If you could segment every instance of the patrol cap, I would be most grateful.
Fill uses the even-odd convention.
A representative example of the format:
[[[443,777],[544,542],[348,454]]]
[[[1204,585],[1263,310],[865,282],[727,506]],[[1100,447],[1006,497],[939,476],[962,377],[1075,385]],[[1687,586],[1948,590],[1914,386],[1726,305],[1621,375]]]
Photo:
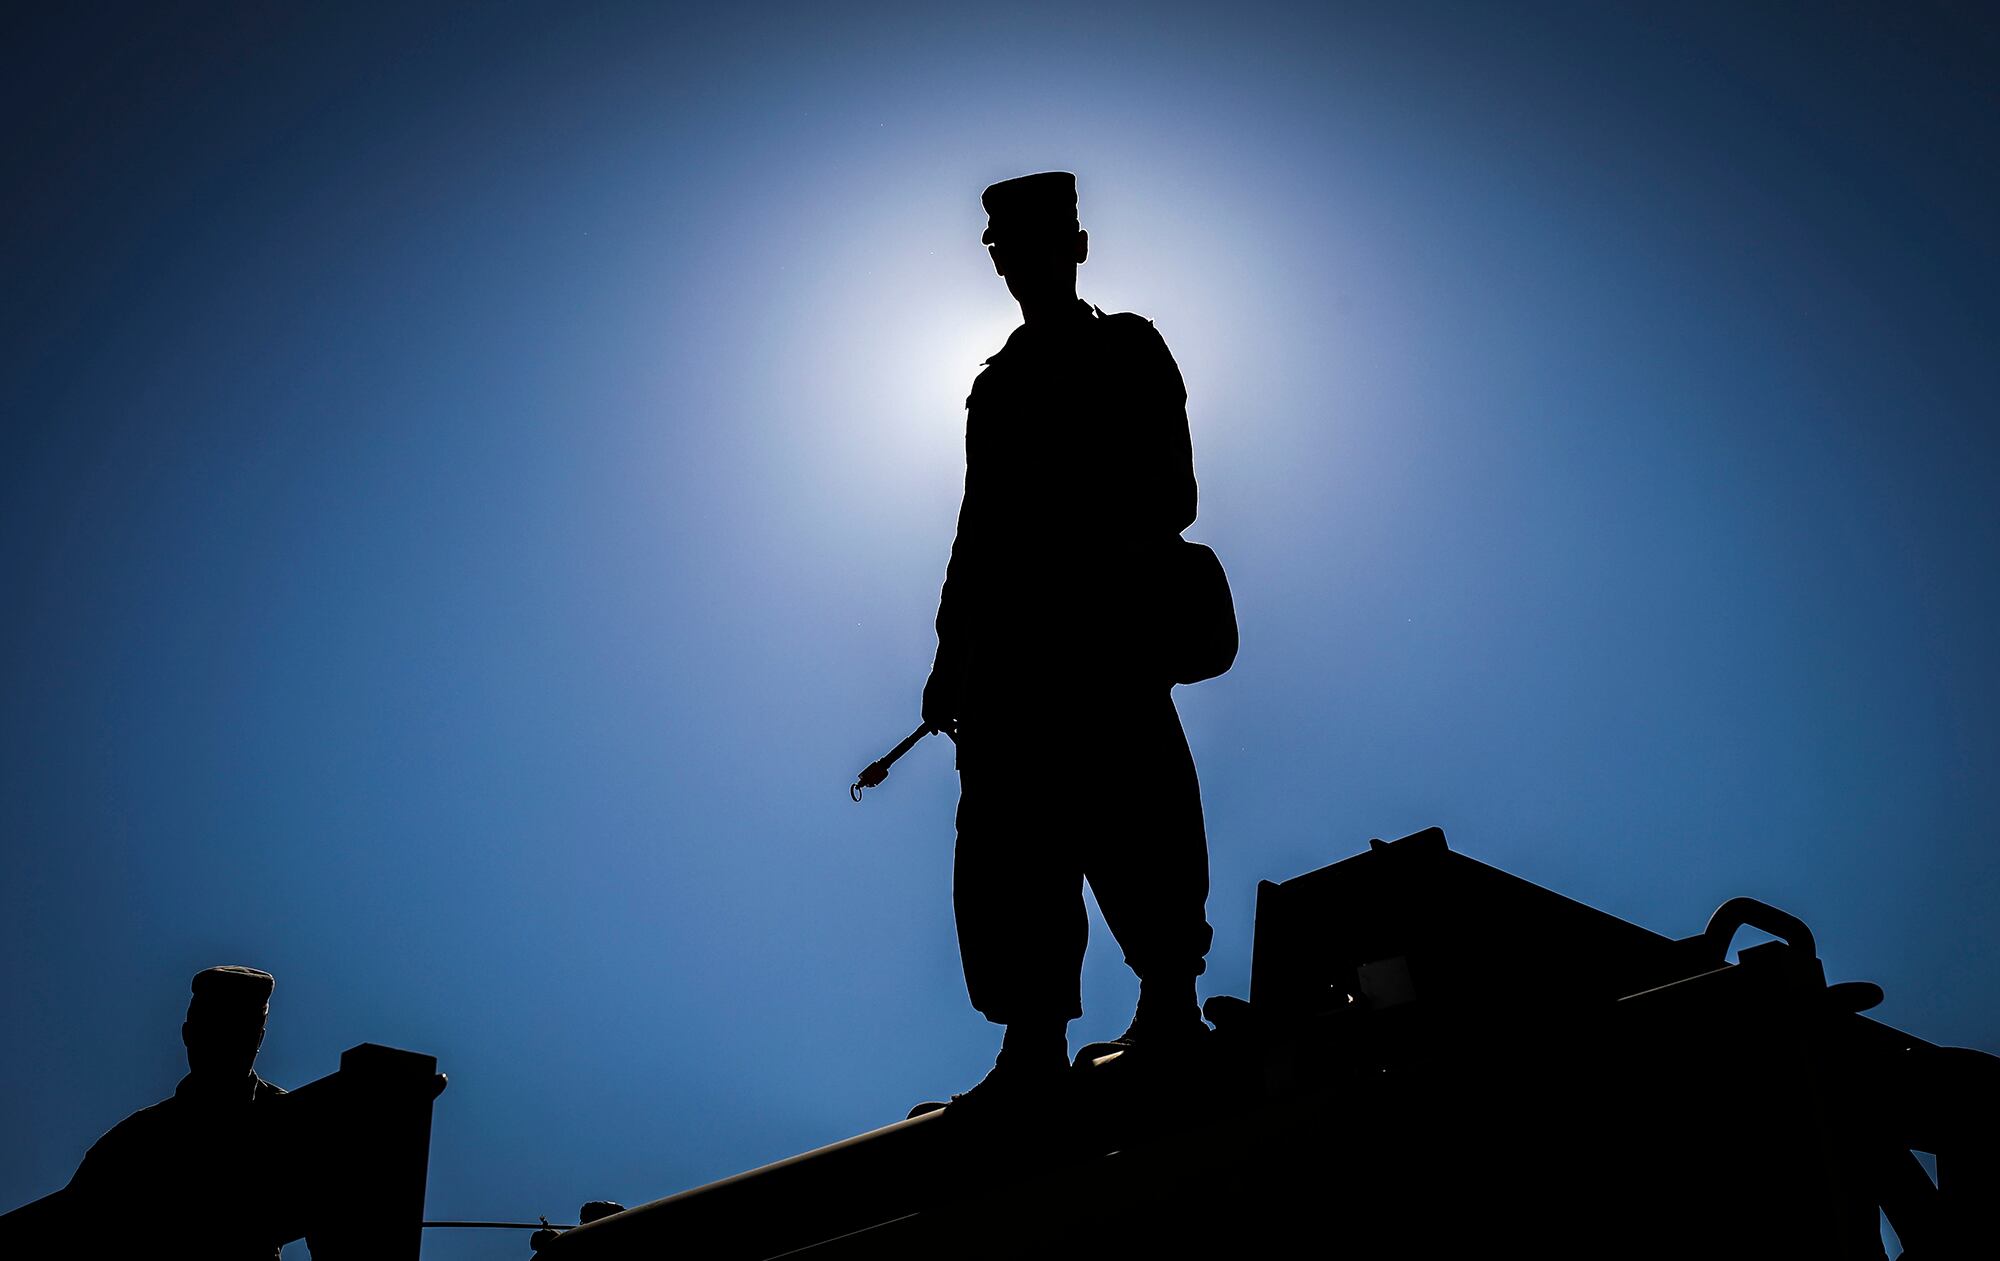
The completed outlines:
[[[232,1010],[242,1014],[261,1013],[266,1009],[275,984],[273,976],[267,972],[239,965],[223,965],[205,969],[194,975],[191,985],[192,992],[191,1009],[197,1006],[219,1014]]]
[[[1069,172],[1052,171],[1028,175],[999,182],[986,188],[980,200],[990,219],[981,242],[990,245],[1003,236],[1012,238],[1033,237],[1047,238],[1075,233],[1079,228],[1076,176]]]

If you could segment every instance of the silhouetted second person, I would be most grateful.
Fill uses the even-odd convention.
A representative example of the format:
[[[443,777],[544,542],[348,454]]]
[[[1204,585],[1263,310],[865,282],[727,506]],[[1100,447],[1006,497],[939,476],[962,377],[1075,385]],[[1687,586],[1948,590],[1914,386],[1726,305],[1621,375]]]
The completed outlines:
[[[170,1098],[134,1113],[101,1137],[90,1149],[60,1198],[62,1213],[75,1232],[65,1239],[76,1255],[129,1256],[179,1254],[229,1261],[278,1259],[282,1242],[303,1233],[282,1220],[280,1179],[283,1167],[269,1104],[287,1092],[260,1077],[253,1069],[264,1035],[273,977],[256,969],[227,964],[196,973],[182,1034],[189,1070]]]
[[[1024,319],[975,379],[967,405],[965,492],[937,617],[938,650],[922,703],[926,725],[954,736],[961,784],[954,866],[954,907],[963,967],[973,1006],[1006,1030],[993,1071],[955,1103],[1023,1098],[1055,1082],[1069,1065],[1066,1023],[1081,1015],[1080,974],[1088,927],[1082,887],[1086,879],[1141,986],[1137,1014],[1114,1048],[1164,1059],[1204,1033],[1195,991],[1212,935],[1206,920],[1207,854],[1197,776],[1147,615],[1167,552],[1196,516],[1196,491],[1182,375],[1151,321],[1132,314],[1107,314],[1078,298],[1075,275],[1088,254],[1072,174],[1051,171],[1001,182],[984,190],[989,253]]]

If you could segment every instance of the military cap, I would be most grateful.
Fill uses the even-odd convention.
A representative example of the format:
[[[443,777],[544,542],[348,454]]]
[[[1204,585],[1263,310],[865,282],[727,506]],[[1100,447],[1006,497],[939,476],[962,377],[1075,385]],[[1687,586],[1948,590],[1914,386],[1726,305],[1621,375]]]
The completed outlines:
[[[192,978],[192,1002],[262,1008],[267,1004],[274,987],[274,977],[267,972],[239,965],[224,965],[204,969]]]
[[[1072,233],[1079,229],[1076,177],[1073,173],[1050,171],[1010,179],[988,186],[982,194],[982,205],[990,218],[981,243],[992,244],[1001,236],[1029,236],[1044,237]]]

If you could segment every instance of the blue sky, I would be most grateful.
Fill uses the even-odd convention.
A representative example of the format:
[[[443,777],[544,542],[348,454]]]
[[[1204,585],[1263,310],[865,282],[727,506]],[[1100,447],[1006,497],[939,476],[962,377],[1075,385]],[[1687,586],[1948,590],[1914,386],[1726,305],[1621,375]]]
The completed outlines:
[[[1767,898],[1813,925],[1831,978],[1882,982],[1882,1018],[1934,1041],[1999,1049],[1996,806],[1996,319],[1994,25],[1971,6],[1238,5],[740,7],[725,18],[659,6],[112,6],[10,21],[0,315],[0,574],[13,601],[0,630],[0,935],[15,1017],[0,1034],[0,1203],[52,1191],[102,1129],[172,1088],[188,976],[221,961],[277,974],[264,1075],[299,1085],[363,1040],[434,1052],[454,1083],[437,1108],[430,1214],[564,1220],[584,1198],[649,1199],[871,1127],[980,1076],[996,1038],[964,1001],[948,907],[953,780],[947,748],[921,746],[863,806],[846,800],[851,775],[913,725],[959,490],[964,391],[1017,318],[978,244],[984,184],[1035,169],[1076,170],[1092,249],[1081,292],[1155,318],[1187,377],[1206,541],[1230,566],[1245,644],[1232,674],[1177,694],[1201,772],[1213,853],[1211,993],[1247,993],[1253,888],[1434,823],[1464,852],[1676,937],[1734,894]],[[1122,1029],[1134,989],[1098,920],[1074,1044]],[[492,1237],[430,1240],[437,1258],[520,1254]],[[1075,765],[1035,792],[1120,791]]]

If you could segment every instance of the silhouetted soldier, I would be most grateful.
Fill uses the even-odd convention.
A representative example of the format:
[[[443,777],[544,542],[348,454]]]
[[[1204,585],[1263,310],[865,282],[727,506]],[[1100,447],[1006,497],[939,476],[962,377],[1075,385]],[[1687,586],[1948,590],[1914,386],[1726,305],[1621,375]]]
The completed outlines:
[[[1086,878],[1141,987],[1137,1015],[1119,1045],[1165,1055],[1203,1032],[1194,992],[1211,936],[1205,917],[1207,858],[1196,771],[1142,613],[1159,559],[1197,512],[1183,379],[1152,323],[1134,314],[1105,314],[1076,296],[1076,268],[1087,256],[1072,174],[1051,171],[994,184],[981,197],[990,219],[983,240],[1025,319],[976,377],[968,402],[965,494],[937,618],[938,654],[922,700],[925,724],[955,737],[961,782],[953,894],[963,966],[973,1006],[1006,1030],[995,1068],[968,1097],[1002,1098],[1052,1082],[1068,1064],[1066,1022],[1080,1015],[1080,970],[1088,927],[1081,885]]]
[[[81,1253],[150,1255],[172,1252],[222,1259],[279,1257],[281,1242],[301,1232],[283,1230],[274,1207],[279,1201],[269,1103],[286,1092],[254,1073],[274,982],[269,973],[232,964],[196,973],[182,1034],[190,1070],[169,1098],[127,1117],[96,1141],[61,1196],[63,1216],[86,1242]]]

